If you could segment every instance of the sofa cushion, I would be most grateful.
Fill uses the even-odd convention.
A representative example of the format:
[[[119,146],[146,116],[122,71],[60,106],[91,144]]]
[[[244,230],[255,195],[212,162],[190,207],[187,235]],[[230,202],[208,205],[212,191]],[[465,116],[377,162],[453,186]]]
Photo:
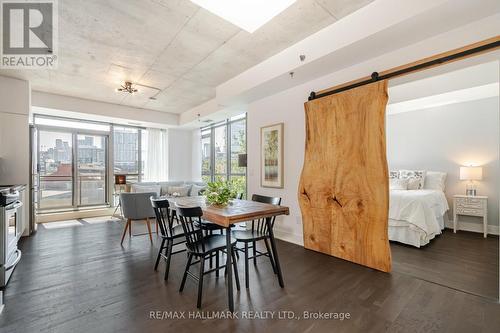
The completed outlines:
[[[168,188],[172,186],[180,186],[184,185],[184,182],[182,181],[167,181],[165,182],[159,182],[159,183],[161,186],[161,194],[164,195],[168,195]]]
[[[136,193],[147,193],[152,192],[156,193],[157,196],[160,196],[161,192],[161,187],[160,185],[152,184],[143,184],[135,183],[137,184],[132,184],[131,188],[131,192]]]
[[[206,189],[206,185],[201,186],[194,184],[193,184],[189,193],[189,196],[199,196],[201,191]]]
[[[167,189],[167,195],[172,195],[175,193],[182,197],[187,196],[188,196],[191,186],[187,185],[183,185],[181,186],[169,186]]]

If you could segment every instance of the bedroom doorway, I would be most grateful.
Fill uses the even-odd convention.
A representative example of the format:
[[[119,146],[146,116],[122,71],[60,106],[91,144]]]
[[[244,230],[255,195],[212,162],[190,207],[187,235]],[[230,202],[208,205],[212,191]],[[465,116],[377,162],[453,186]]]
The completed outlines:
[[[413,276],[426,281],[442,285],[474,295],[499,300],[499,246],[500,132],[499,99],[500,51],[488,53],[411,74],[390,80],[386,123],[387,145],[387,156],[390,173],[389,237],[391,244],[393,272]],[[470,196],[472,190],[476,190],[476,196]]]

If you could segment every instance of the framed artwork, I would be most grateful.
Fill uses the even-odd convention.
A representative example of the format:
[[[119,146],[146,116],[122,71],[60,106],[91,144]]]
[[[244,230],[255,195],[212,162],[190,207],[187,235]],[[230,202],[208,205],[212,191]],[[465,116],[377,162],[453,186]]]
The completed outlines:
[[[283,122],[261,128],[261,187],[284,188],[284,181],[283,150],[284,142],[283,138],[284,126]]]

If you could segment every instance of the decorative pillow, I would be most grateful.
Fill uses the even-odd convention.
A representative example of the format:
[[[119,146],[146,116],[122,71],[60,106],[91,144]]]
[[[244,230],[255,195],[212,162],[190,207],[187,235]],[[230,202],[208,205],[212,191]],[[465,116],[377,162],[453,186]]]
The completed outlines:
[[[445,188],[445,183],[447,175],[448,174],[444,172],[432,171],[427,171],[426,173],[424,185],[424,189],[427,189],[440,190],[444,192]]]
[[[169,195],[173,195],[175,192],[178,196],[185,197],[183,196],[188,196],[189,191],[191,186],[169,186],[167,190],[167,194]]]
[[[399,178],[399,171],[395,170],[390,170],[389,173],[389,179],[395,179]]]
[[[147,185],[133,184],[131,187],[131,192],[138,193],[144,193],[153,192],[157,194],[157,196],[160,196],[161,189],[161,185]]]
[[[408,190],[409,179],[403,179],[393,178],[391,179],[390,180],[390,190]]]
[[[425,177],[426,171],[424,170],[400,170],[399,174],[399,178],[402,179],[408,179],[408,190],[414,190],[423,189],[424,187]]]
[[[200,191],[202,191],[206,189],[206,186],[201,186],[193,184],[190,191],[189,196],[198,196],[200,195]]]

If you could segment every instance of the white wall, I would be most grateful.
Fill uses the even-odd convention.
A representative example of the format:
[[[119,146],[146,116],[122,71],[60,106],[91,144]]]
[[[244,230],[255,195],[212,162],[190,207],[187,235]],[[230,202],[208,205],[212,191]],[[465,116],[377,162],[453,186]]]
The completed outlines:
[[[499,106],[498,97],[485,99],[427,109],[390,115],[387,118],[387,155],[390,169],[421,169],[447,172],[446,193],[450,207],[449,218],[452,219],[452,195],[457,194],[465,194],[465,182],[459,180],[459,167],[463,165],[475,164],[483,166],[483,181],[478,182],[478,195],[485,195],[489,197],[488,205],[489,225],[498,226],[499,174]],[[460,217],[461,221],[476,223],[482,223],[481,218],[467,217]]]
[[[0,76],[0,185],[15,184],[29,184],[30,171],[29,162],[29,115],[31,104],[31,92],[29,82],[21,80]],[[29,212],[29,205],[25,203],[24,212],[26,226],[28,222]]]
[[[298,185],[304,157],[305,131],[305,124],[303,104],[307,99],[308,90],[295,88],[255,102],[250,104],[247,116],[247,149],[248,159],[247,163],[248,181],[248,195],[259,194],[273,196],[278,196],[282,198],[282,204],[290,208],[290,216],[277,217],[275,231],[277,237],[299,244],[303,244],[302,233],[302,219],[297,197]],[[272,124],[284,122],[284,189],[264,188],[260,187],[260,128]]]
[[[168,130],[169,160],[169,180],[188,181],[193,179],[192,169],[192,164],[193,134],[191,130],[171,129]]]

